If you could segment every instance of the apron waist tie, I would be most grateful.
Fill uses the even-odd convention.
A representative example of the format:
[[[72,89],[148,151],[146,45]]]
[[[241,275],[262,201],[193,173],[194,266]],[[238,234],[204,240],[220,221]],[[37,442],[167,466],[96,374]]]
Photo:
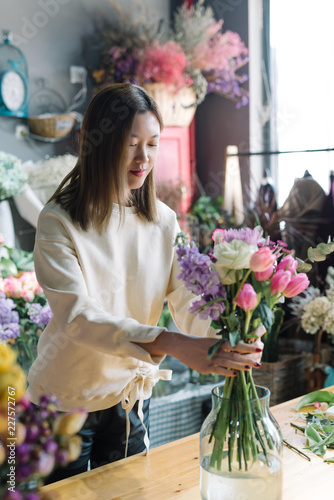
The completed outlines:
[[[130,423],[129,414],[137,400],[138,402],[138,416],[145,431],[144,442],[146,450],[146,454],[148,454],[149,446],[149,441],[148,432],[144,423],[143,406],[143,401],[151,397],[153,387],[160,379],[167,380],[171,379],[172,370],[148,370],[142,371],[139,369],[135,376],[127,385],[122,392],[121,404],[123,409],[126,411],[126,438],[125,457],[127,457],[128,447],[128,443],[130,432]]]

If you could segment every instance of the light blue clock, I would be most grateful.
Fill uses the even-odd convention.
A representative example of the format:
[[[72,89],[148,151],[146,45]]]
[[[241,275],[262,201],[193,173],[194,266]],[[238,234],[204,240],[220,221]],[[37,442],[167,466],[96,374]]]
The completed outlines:
[[[0,45],[0,115],[7,116],[23,117],[24,118],[28,116],[28,101],[29,97],[28,82],[28,77],[27,62],[22,52],[10,43],[10,36],[9,32],[3,32],[4,43]]]

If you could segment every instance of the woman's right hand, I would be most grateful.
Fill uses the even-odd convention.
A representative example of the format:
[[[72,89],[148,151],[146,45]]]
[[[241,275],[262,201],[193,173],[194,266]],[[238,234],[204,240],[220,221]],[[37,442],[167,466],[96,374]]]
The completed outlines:
[[[258,339],[252,343],[240,342],[233,348],[229,341],[220,345],[216,353],[208,360],[208,351],[210,347],[216,343],[216,339],[185,335],[178,332],[163,331],[153,342],[145,343],[135,343],[149,352],[152,356],[166,355],[170,355],[178,359],[189,367],[202,374],[215,373],[221,375],[236,376],[238,371],[253,368],[260,368],[260,363],[264,345],[261,340],[261,336],[265,333],[265,329],[261,324],[254,332]]]

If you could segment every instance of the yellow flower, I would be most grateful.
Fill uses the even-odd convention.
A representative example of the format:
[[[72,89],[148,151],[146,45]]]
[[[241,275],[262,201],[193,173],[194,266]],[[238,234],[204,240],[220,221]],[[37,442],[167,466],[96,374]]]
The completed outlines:
[[[3,464],[6,458],[6,450],[3,444],[0,441],[0,467]]]
[[[79,411],[71,413],[60,415],[56,421],[53,429],[56,434],[60,434],[66,436],[70,436],[76,434],[80,430],[87,418],[87,413],[83,411]]]
[[[9,370],[11,366],[13,366],[15,362],[17,357],[17,353],[7,344],[3,343],[0,343],[0,374]]]
[[[0,373],[0,406],[7,407],[10,400],[9,397],[13,398],[16,401],[22,397],[26,390],[26,376],[24,371],[17,363],[11,367],[10,371],[4,373]]]
[[[3,435],[6,431],[7,433],[8,425],[8,419],[7,412],[6,414],[0,406],[0,435]]]
[[[80,436],[79,435],[75,435],[70,437],[66,444],[66,447],[68,451],[68,460],[71,462],[78,459],[80,455],[82,446],[82,440]]]

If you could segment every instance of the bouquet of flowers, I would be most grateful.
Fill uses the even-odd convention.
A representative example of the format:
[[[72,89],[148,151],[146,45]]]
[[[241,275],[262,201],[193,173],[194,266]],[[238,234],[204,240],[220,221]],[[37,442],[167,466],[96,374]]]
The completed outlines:
[[[52,313],[45,296],[37,281],[33,266],[33,253],[2,245],[0,257],[0,340],[13,344],[17,349],[19,362],[27,371],[35,358],[38,339],[41,332],[51,319]]]
[[[233,348],[241,340],[248,342],[254,341],[253,331],[262,323],[267,330],[263,338],[265,346],[280,311],[280,303],[286,297],[293,297],[304,291],[310,283],[305,272],[297,272],[298,262],[287,248],[285,243],[280,241],[274,242],[264,238],[259,228],[228,229],[216,229],[213,234],[214,245],[213,253],[207,255],[201,254],[195,244],[188,245],[188,237],[181,232],[176,239],[176,251],[180,269],[178,277],[184,281],[186,287],[197,296],[189,310],[203,319],[211,318],[211,324],[217,331],[219,338],[209,352],[209,357],[213,356],[220,345],[229,341]],[[261,436],[262,430],[257,428],[257,424],[250,411],[245,415],[240,415],[239,421],[244,420],[243,434],[239,435],[238,428],[229,429],[229,421],[235,422],[231,414],[232,406],[228,401],[237,399],[245,402],[258,399],[251,370],[238,372],[236,377],[226,377],[223,393],[224,403],[219,411],[222,417],[213,434],[214,448],[210,465],[220,470],[222,457],[221,444],[228,440],[229,453],[233,451],[228,436],[235,435],[241,440],[238,459],[240,469],[247,468],[250,460],[255,460],[259,449],[266,453],[271,441],[265,442]],[[334,242],[328,244],[329,251],[334,251]]]
[[[0,151],[0,201],[2,201],[13,196],[17,195],[22,189],[27,180],[27,178],[22,168],[22,163],[20,159],[13,155]]]
[[[100,30],[102,51],[101,66],[95,69],[92,74],[99,90],[113,83],[129,82],[141,85],[152,83],[164,83],[171,94],[183,87],[192,87],[195,93],[197,105],[205,99],[206,94],[214,92],[234,101],[238,107],[248,104],[248,91],[241,86],[249,79],[247,74],[238,74],[238,69],[248,62],[248,50],[238,34],[230,31],[222,32],[223,20],[216,21],[212,9],[204,6],[204,0],[199,0],[195,5],[189,8],[184,4],[176,10],[172,29],[162,30],[163,22],[152,21],[152,16],[138,14],[135,21],[129,15],[113,4],[118,15],[118,23],[111,24],[104,21]]]
[[[42,396],[38,407],[34,406],[25,395],[26,385],[25,373],[16,361],[16,353],[8,344],[0,343],[0,497],[5,500],[40,500],[39,487],[43,485],[44,478],[48,476],[56,466],[65,465],[79,457],[81,450],[81,438],[77,433],[83,425],[87,417],[87,413],[79,410],[70,413],[58,412],[58,401],[52,396]]]

